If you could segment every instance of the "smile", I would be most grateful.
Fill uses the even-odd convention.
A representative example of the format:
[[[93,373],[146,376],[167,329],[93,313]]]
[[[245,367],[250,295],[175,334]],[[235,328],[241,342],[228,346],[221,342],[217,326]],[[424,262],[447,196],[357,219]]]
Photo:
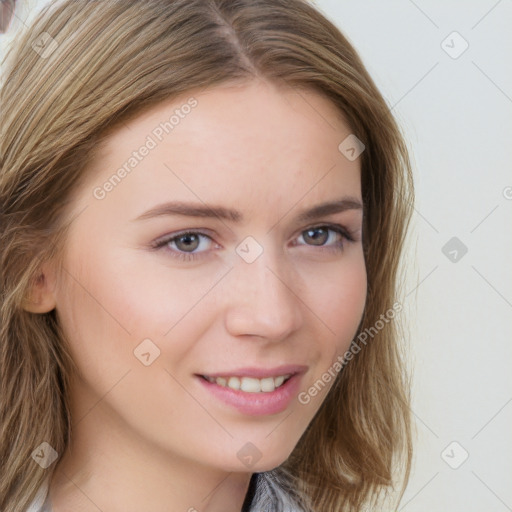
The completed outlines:
[[[278,414],[286,410],[298,396],[303,377],[308,369],[306,365],[289,364],[271,368],[255,367],[233,368],[207,374],[194,374],[197,381],[209,398],[214,398],[218,403],[245,415],[257,416]]]
[[[218,377],[201,376],[205,379],[210,382],[223,387],[227,387],[232,389],[250,393],[258,393],[273,392],[284,384],[291,376],[291,374],[287,374],[274,377],[269,377],[260,379],[251,377],[238,377],[234,376]]]

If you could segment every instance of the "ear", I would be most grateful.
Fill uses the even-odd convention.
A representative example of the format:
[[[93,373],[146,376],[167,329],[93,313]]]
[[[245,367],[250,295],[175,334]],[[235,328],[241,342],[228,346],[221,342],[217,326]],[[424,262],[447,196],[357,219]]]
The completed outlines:
[[[56,303],[54,295],[55,283],[55,276],[49,264],[46,264],[41,267],[38,277],[32,285],[23,302],[23,309],[33,313],[46,313],[52,310],[56,307]]]

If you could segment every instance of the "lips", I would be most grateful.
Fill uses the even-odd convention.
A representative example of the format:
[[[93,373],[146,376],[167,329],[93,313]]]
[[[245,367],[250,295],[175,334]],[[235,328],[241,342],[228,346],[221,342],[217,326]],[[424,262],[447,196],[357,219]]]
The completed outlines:
[[[236,408],[240,412],[247,415],[269,415],[284,411],[291,403],[298,390],[302,376],[309,367],[301,365],[285,365],[274,368],[241,368],[206,374],[195,374],[205,390],[229,406]]]
[[[301,373],[307,370],[308,366],[302,365],[289,364],[287,365],[283,365],[271,368],[265,367],[246,367],[234,369],[215,372],[211,372],[200,374],[203,376],[213,377],[214,378],[226,376],[232,376],[241,377],[245,376],[260,379],[268,377],[277,377],[283,375]]]

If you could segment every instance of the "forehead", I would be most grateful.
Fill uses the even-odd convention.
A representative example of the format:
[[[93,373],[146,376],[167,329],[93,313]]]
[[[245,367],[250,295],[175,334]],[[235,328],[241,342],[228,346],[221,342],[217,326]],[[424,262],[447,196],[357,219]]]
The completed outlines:
[[[341,113],[331,101],[315,91],[254,82],[242,85],[226,85],[188,93],[156,105],[133,118],[108,135],[97,155],[88,187],[102,186],[117,174],[123,176],[109,191],[108,201],[124,199],[134,204],[169,200],[174,195],[218,203],[228,195],[235,203],[264,200],[270,203],[271,198],[289,201],[306,193],[313,202],[317,196],[323,197],[335,187],[356,197],[360,189],[359,161],[349,161],[340,153],[338,146],[351,132]]]
[[[226,142],[232,143],[228,157],[264,141],[273,142],[259,149],[262,154],[276,148],[283,152],[289,148],[302,149],[298,155],[316,147],[320,151],[336,150],[340,136],[350,134],[350,128],[340,110],[326,97],[315,91],[308,89],[255,81],[247,83],[232,85],[222,85],[204,90],[190,91],[170,100],[164,101],[139,114],[110,133],[103,142],[100,155],[104,157],[113,152],[132,151],[149,138],[153,139],[157,146],[179,145],[207,147],[214,156],[213,149]],[[325,142],[320,145],[307,143],[319,138]],[[285,141],[287,146],[278,146]],[[201,157],[202,152],[193,156]]]

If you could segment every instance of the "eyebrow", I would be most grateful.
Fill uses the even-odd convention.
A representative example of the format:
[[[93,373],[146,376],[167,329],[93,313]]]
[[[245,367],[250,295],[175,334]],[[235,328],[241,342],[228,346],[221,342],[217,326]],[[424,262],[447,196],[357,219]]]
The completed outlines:
[[[177,215],[181,216],[207,218],[218,218],[237,223],[243,222],[244,218],[243,214],[239,211],[221,206],[212,205],[208,206],[197,203],[188,203],[177,201],[173,201],[162,204],[150,209],[131,221],[145,220],[156,217]],[[301,211],[297,217],[298,222],[307,222],[326,215],[338,213],[350,210],[363,210],[363,205],[358,199],[351,197],[345,197],[340,199],[327,202],[320,204],[306,210]]]

